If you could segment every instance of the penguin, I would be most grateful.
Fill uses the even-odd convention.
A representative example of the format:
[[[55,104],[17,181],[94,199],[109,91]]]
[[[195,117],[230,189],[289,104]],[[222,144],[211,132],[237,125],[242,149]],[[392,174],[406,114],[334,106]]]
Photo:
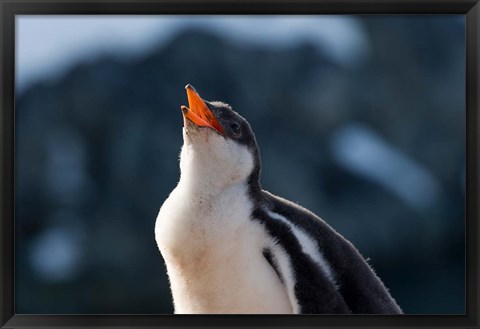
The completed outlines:
[[[161,206],[155,224],[155,239],[166,266],[176,314],[403,314],[401,309],[372,268],[353,245],[318,216],[297,204],[263,190],[260,183],[261,163],[259,148],[253,131],[249,123],[226,103],[203,100],[192,85],[186,85],[189,106],[181,106],[184,121],[183,132],[183,144],[180,154],[180,178],[177,185]]]

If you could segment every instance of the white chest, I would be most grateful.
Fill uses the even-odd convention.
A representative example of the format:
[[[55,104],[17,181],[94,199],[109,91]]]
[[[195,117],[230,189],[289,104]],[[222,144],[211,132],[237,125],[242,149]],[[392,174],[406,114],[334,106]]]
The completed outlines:
[[[273,269],[264,258],[262,252],[268,238],[260,225],[250,220],[251,203],[247,197],[245,186],[233,186],[219,194],[214,196],[207,193],[198,193],[194,195],[180,183],[162,206],[158,215],[155,231],[157,243],[167,266],[176,313],[291,313],[292,309],[285,289]]]

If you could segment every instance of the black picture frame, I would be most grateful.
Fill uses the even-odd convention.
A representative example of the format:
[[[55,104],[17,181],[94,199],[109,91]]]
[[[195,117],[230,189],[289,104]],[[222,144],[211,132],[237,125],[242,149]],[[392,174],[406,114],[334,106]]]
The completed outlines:
[[[479,179],[480,175],[479,118],[480,34],[480,5],[477,0],[304,0],[261,0],[257,1],[223,0],[162,0],[138,1],[130,0],[102,1],[86,0],[78,1],[56,0],[0,0],[1,39],[0,43],[1,55],[1,120],[0,155],[1,177],[0,274],[0,328],[101,328],[124,327],[128,328],[247,327],[295,328],[304,327],[341,328],[365,327],[374,328],[478,328],[480,308],[478,301],[480,293],[479,287]],[[361,316],[327,316],[309,315],[297,316],[279,315],[275,316],[205,315],[25,315],[15,314],[14,305],[15,296],[14,281],[14,142],[15,106],[14,100],[15,34],[15,15],[103,14],[127,15],[176,14],[464,14],[466,20],[466,199],[466,313],[462,315],[412,315],[390,316],[369,315]]]

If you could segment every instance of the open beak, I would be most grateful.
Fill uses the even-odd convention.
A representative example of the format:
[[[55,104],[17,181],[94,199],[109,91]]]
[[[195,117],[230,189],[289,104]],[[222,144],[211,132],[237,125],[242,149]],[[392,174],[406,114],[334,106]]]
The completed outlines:
[[[219,133],[223,135],[223,129],[220,124],[211,111],[205,102],[191,85],[187,84],[185,88],[187,92],[189,107],[181,106],[181,108],[184,118],[185,124],[187,119],[189,120],[198,126],[203,127],[209,127],[215,130]]]

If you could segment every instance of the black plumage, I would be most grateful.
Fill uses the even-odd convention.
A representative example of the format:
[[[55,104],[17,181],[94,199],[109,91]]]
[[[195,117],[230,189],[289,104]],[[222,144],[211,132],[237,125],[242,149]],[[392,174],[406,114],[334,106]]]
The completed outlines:
[[[295,295],[301,307],[301,313],[317,314],[322,313],[387,314],[402,314],[401,309],[391,296],[381,280],[376,275],[373,270],[353,245],[328,225],[311,212],[287,200],[278,197],[266,191],[261,191],[262,197],[255,196],[252,200],[257,201],[257,209],[260,209],[265,206],[272,211],[281,215],[295,226],[300,228],[312,239],[316,242],[321,253],[331,267],[335,275],[338,291],[319,269],[318,265],[313,262],[308,255],[302,252],[294,235],[290,228],[283,223],[271,218],[261,210],[257,210],[252,215],[252,220],[259,220],[266,228],[270,234],[274,236],[291,257],[296,278]]]

